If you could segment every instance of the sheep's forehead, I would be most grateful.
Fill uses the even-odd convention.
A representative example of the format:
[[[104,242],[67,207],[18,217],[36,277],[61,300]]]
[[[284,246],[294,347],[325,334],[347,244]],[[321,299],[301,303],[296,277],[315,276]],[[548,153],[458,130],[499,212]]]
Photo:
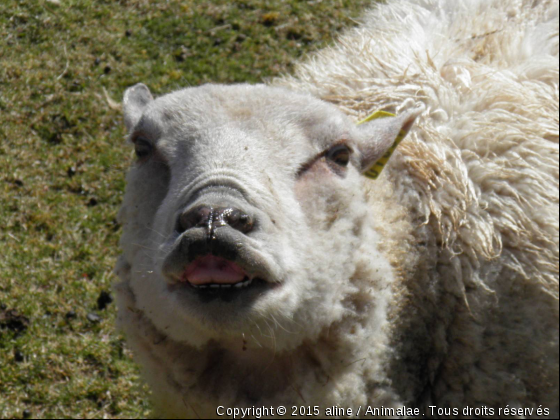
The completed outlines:
[[[302,157],[322,150],[342,138],[350,137],[352,128],[346,117],[333,106],[309,96],[297,94],[280,89],[258,86],[218,86],[209,85],[198,88],[186,89],[157,99],[149,106],[140,124],[145,131],[156,131],[171,144],[181,143],[183,147],[211,148],[218,145],[241,149],[251,145],[253,149],[284,155],[300,154]]]

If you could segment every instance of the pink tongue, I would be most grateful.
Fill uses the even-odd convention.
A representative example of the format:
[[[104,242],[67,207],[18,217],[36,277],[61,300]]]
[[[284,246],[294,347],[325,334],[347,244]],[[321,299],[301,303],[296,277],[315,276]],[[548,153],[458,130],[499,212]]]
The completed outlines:
[[[197,259],[187,267],[183,275],[185,280],[194,285],[219,284],[233,284],[241,282],[246,276],[245,271],[236,264],[219,257],[208,255]]]

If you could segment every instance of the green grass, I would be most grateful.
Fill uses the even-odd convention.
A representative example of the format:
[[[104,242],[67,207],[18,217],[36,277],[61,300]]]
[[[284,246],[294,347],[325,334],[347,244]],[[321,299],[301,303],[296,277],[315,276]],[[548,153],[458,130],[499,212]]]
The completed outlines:
[[[1,0],[0,9],[0,418],[49,417],[146,417],[150,414],[149,393],[140,382],[138,371],[114,326],[115,304],[102,311],[96,308],[99,292],[111,290],[120,229],[115,219],[124,189],[124,176],[131,159],[119,110],[110,106],[105,93],[118,103],[125,88],[142,80],[157,94],[209,82],[259,82],[289,70],[295,59],[332,41],[333,35],[350,24],[370,0],[333,0],[311,1],[277,0],[154,1],[142,0]],[[98,324],[87,320],[88,313],[100,316]]]

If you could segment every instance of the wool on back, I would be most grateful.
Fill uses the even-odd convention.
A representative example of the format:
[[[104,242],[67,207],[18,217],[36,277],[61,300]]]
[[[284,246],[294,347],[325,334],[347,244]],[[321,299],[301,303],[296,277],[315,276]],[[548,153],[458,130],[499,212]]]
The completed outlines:
[[[401,145],[377,181],[370,181],[372,213],[383,199],[393,207],[376,215],[394,266],[399,267],[401,278],[394,289],[404,297],[392,310],[393,344],[403,359],[418,360],[399,373],[398,363],[392,364],[393,384],[405,397],[419,377],[429,376],[430,387],[418,382],[416,389],[425,389],[421,405],[467,406],[482,402],[498,407],[506,401],[527,406],[537,402],[558,412],[558,329],[559,225],[558,221],[559,155],[559,25],[558,2],[543,0],[394,0],[378,4],[366,14],[360,26],[345,33],[332,48],[321,50],[296,67],[295,75],[275,80],[273,84],[311,93],[338,106],[357,121],[379,109],[398,113],[422,103],[426,108],[413,131]],[[434,344],[423,349],[425,325],[440,325],[427,330]],[[398,224],[405,218],[412,220],[413,239],[409,239],[409,227]],[[412,365],[426,362],[434,371],[414,370]],[[463,303],[449,304],[450,295]]]
[[[296,68],[295,75],[276,80],[274,84],[310,93],[335,104],[358,120],[379,108],[398,112],[422,102],[427,110],[388,168],[386,176],[405,189],[404,183],[411,183],[418,196],[409,201],[425,220],[436,219],[442,244],[455,253],[466,253],[474,265],[479,258],[489,260],[505,254],[506,264],[529,280],[541,283],[547,292],[558,298],[558,80],[559,25],[557,2],[525,0],[402,0],[380,5],[367,13],[362,24],[341,37],[334,47],[320,51]],[[484,287],[493,288],[476,277],[472,280]]]

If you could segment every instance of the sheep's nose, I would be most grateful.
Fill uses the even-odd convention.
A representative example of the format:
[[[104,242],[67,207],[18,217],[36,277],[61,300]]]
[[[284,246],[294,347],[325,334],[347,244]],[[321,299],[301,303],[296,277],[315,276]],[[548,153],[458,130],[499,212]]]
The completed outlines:
[[[254,225],[253,220],[248,214],[243,211],[233,207],[214,207],[201,205],[187,211],[180,215],[177,226],[177,230],[181,233],[196,227],[205,227],[210,234],[217,228],[227,226],[246,234],[252,230]]]

